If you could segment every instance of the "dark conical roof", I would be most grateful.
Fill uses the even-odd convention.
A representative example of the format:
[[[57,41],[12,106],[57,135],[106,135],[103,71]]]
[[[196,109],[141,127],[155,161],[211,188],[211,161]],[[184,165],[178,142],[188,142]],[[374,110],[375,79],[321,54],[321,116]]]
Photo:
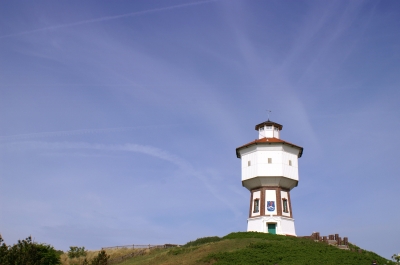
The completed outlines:
[[[283,126],[279,124],[269,120],[267,121],[266,121],[255,126],[255,130],[257,130],[258,132],[259,128],[259,127],[266,126],[273,126],[279,128],[279,130],[282,130]]]

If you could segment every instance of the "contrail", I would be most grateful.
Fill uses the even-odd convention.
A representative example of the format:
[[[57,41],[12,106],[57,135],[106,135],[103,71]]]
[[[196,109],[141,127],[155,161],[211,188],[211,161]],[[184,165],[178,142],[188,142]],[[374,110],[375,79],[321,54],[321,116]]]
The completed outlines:
[[[203,1],[177,5],[166,7],[140,11],[124,14],[112,16],[107,16],[99,18],[81,21],[76,22],[72,23],[63,24],[37,29],[16,33],[0,36],[0,39],[24,35],[26,34],[38,32],[43,31],[76,26],[80,25],[93,23],[114,20],[127,17],[144,15],[146,14],[159,12],[169,10],[191,6],[199,5],[211,2],[218,1],[216,0],[207,0]]]
[[[7,141],[24,140],[45,137],[64,136],[77,135],[88,134],[99,133],[122,132],[130,130],[146,128],[162,127],[171,126],[182,125],[180,124],[160,124],[158,125],[146,125],[127,127],[110,128],[92,129],[83,129],[63,131],[43,132],[35,133],[21,134],[5,136],[0,136],[0,141]]]

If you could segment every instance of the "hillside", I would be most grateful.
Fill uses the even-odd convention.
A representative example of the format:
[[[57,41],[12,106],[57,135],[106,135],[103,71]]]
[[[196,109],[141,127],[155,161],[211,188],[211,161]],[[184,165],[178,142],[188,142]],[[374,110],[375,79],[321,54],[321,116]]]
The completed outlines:
[[[216,237],[201,238],[188,243],[184,246],[167,249],[155,249],[144,255],[131,258],[119,264],[122,265],[150,264],[155,265],[171,265],[184,264],[188,265],[192,264],[201,265],[212,264],[216,265],[249,264],[277,264],[281,265],[290,264],[347,264],[351,265],[360,264],[371,264],[372,260],[376,260],[378,264],[395,264],[371,252],[363,250],[360,253],[357,251],[342,250],[326,244],[314,242],[308,239],[282,236],[269,234],[249,232],[239,232],[237,233],[232,233],[222,238]]]

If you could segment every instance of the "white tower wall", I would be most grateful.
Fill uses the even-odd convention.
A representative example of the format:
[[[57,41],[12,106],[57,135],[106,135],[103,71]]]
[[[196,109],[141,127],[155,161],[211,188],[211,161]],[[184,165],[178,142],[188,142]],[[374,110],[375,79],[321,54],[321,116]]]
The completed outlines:
[[[279,176],[283,176],[297,181],[299,180],[298,169],[298,150],[295,149],[288,146],[283,147],[281,146],[273,146],[269,147],[261,146],[252,146],[241,151],[242,165],[242,181],[259,176],[266,176],[270,177]]]
[[[277,216],[259,216],[261,217],[253,218],[249,218],[247,222],[248,222],[247,227],[247,231],[252,231],[257,232],[268,233],[268,229],[267,227],[268,223],[275,224],[276,224],[276,234],[282,235],[286,235],[297,236],[295,232],[294,219],[292,218],[288,218]]]

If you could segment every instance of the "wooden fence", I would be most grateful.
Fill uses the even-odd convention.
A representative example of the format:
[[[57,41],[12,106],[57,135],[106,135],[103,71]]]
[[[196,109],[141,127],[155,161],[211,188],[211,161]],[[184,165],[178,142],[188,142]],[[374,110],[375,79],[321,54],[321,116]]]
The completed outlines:
[[[116,246],[110,247],[103,247],[102,250],[121,249],[123,248],[128,249],[139,249],[139,251],[135,251],[131,253],[118,257],[109,260],[107,264],[112,264],[119,263],[130,258],[137,256],[141,256],[146,254],[146,250],[148,249],[165,248],[178,247],[181,245],[174,244],[154,245],[137,245],[133,244],[131,245]]]
[[[111,249],[119,249],[124,248],[131,249],[129,248],[136,249],[143,249],[160,248],[164,248],[165,245],[169,245],[171,244],[157,245],[150,245],[152,244],[144,245],[137,245],[133,244],[131,245],[125,245],[119,246],[105,247],[101,248],[104,250]],[[176,244],[175,246],[177,246]]]

